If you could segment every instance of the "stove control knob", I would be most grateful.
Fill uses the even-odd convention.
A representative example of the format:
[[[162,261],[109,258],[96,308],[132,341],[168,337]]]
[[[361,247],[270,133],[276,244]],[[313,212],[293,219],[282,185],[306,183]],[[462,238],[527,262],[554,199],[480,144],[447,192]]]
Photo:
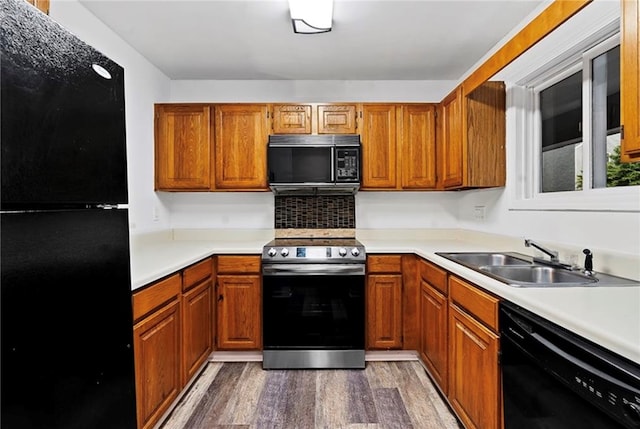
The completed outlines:
[[[289,253],[289,249],[285,247],[286,248],[282,248],[281,252],[280,252],[283,257],[287,257]]]
[[[272,257],[276,256],[277,252],[278,251],[274,248],[270,248],[267,253],[268,255],[268,256]]]
[[[360,252],[358,248],[354,248],[351,250],[351,254],[356,257],[360,254]]]
[[[345,248],[340,248],[339,247],[338,254],[343,257],[346,256],[347,253],[347,249]]]

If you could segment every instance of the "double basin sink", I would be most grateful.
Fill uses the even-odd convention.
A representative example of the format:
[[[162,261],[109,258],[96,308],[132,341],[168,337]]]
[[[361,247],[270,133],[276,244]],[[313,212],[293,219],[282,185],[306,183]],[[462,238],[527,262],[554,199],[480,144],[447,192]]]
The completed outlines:
[[[519,287],[598,286],[639,286],[640,282],[632,280],[600,273],[591,276],[577,270],[573,270],[563,265],[545,263],[526,255],[513,252],[437,252],[436,254],[510,285]]]

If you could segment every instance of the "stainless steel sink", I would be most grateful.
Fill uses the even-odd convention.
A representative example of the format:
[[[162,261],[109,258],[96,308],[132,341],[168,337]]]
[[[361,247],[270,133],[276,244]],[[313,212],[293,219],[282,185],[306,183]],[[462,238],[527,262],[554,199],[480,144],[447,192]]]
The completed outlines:
[[[531,258],[523,255],[507,252],[492,253],[482,252],[458,252],[456,253],[439,253],[439,254],[455,261],[471,267],[486,266],[520,265],[524,265],[527,266],[532,264]]]
[[[640,282],[633,280],[597,272],[596,276],[587,276],[579,271],[571,270],[567,266],[550,264],[545,263],[526,255],[515,252],[436,252],[436,254],[500,281],[509,285],[519,287],[557,287],[580,286],[640,286]]]
[[[571,284],[588,284],[598,282],[597,278],[584,275],[578,272],[559,267],[539,265],[521,266],[480,266],[479,269],[501,279],[507,280],[508,284],[523,285],[531,285],[529,284],[542,285]]]

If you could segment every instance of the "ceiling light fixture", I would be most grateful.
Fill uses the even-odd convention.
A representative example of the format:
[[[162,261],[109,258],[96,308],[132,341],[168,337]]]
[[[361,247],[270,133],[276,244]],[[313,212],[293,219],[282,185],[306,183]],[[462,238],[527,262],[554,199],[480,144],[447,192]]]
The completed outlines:
[[[322,33],[331,31],[332,24],[333,0],[288,0],[294,33],[309,34]]]

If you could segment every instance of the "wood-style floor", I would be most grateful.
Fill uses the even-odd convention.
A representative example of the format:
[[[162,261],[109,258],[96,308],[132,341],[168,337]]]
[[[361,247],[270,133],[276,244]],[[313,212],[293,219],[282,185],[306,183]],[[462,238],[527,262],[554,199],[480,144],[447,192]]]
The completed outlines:
[[[435,389],[419,362],[415,361],[378,362],[367,362],[365,370],[263,370],[260,362],[210,362],[161,427],[163,429],[318,429],[459,429],[458,423]]]

